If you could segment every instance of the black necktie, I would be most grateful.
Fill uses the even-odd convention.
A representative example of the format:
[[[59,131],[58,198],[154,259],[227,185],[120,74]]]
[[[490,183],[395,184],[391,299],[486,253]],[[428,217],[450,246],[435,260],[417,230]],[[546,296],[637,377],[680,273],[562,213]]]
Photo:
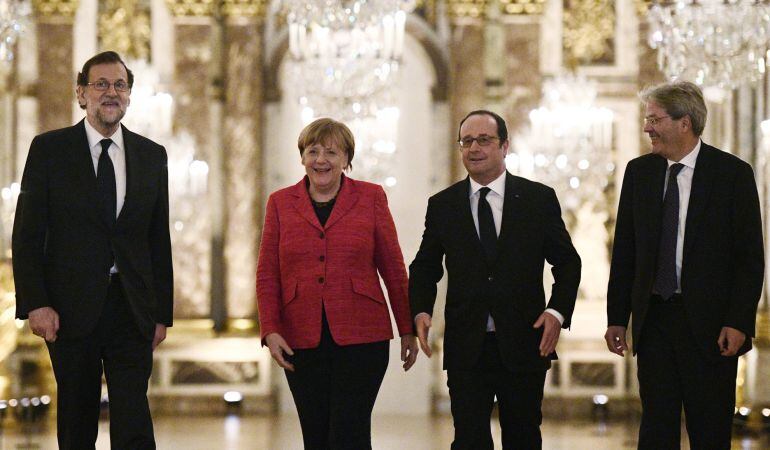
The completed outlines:
[[[116,220],[116,181],[114,167],[108,152],[109,147],[112,143],[112,139],[104,139],[100,141],[102,149],[98,162],[97,171],[97,191],[101,209],[102,216],[105,222],[110,228],[114,227]]]
[[[496,256],[497,236],[494,220],[491,208],[486,198],[491,189],[487,187],[483,187],[479,191],[480,194],[477,213],[478,217],[479,234],[481,242],[489,262],[493,262]]]
[[[657,268],[653,290],[666,300],[672,297],[678,286],[676,267],[676,254],[679,219],[679,195],[677,175],[685,166],[680,163],[675,163],[669,169],[668,182],[663,203],[662,219]]]

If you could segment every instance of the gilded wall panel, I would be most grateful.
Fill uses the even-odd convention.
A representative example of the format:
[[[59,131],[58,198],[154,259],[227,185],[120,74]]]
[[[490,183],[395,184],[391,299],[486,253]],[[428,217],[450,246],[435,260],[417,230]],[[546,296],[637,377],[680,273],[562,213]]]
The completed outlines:
[[[563,0],[563,45],[564,59],[567,63],[586,65],[601,64],[610,65],[615,62],[615,39],[616,21],[615,0]]]

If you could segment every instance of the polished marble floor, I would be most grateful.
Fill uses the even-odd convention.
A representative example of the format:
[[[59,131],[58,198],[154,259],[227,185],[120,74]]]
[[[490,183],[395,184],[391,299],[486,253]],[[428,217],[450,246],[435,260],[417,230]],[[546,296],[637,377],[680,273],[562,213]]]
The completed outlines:
[[[290,450],[302,448],[300,428],[296,418],[290,415],[276,416],[241,417],[233,415],[226,417],[159,417],[155,419],[158,450]],[[545,450],[619,450],[636,448],[636,436],[637,424],[632,421],[611,422],[606,424],[587,421],[583,422],[546,420],[542,428]],[[419,417],[379,415],[373,421],[373,449],[378,450],[432,450],[449,449],[452,437],[452,423],[449,417]],[[56,446],[55,436],[51,427],[37,426],[36,430],[0,429],[0,450],[18,450],[25,449],[54,450]],[[735,437],[732,448],[743,450],[770,449],[768,436],[761,437]],[[97,450],[109,450],[108,423],[101,421]],[[493,420],[493,427],[496,449],[501,448],[498,424]],[[690,448],[684,440],[682,449]]]

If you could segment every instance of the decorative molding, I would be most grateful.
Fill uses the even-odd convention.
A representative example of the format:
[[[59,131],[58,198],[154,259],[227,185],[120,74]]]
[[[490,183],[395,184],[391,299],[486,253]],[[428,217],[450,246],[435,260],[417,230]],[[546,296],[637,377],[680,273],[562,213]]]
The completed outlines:
[[[538,15],[543,13],[546,2],[546,0],[498,0],[500,4],[502,13],[506,15]]]
[[[268,8],[268,0],[223,0],[222,8],[224,16],[232,18],[261,18],[265,16]]]
[[[215,0],[165,0],[172,14],[177,17],[183,16],[206,17],[214,15],[216,5]]]
[[[496,3],[499,8],[500,14],[504,16],[518,16],[539,15],[543,13],[545,6],[547,0],[447,0],[447,12],[451,17],[460,18],[485,18],[489,13],[487,9]]]
[[[209,17],[214,15],[218,9],[221,10],[223,15],[230,18],[247,18],[264,17],[268,8],[268,0],[165,0],[173,15],[177,17]]]
[[[79,5],[79,0],[32,0],[35,15],[41,18],[58,18],[73,19]]]

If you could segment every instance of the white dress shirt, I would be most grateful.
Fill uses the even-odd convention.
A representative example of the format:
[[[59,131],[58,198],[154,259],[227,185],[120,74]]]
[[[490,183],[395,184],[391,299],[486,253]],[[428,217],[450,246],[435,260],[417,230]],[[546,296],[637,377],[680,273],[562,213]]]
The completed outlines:
[[[686,222],[687,214],[692,183],[696,162],[701,146],[701,142],[699,139],[698,142],[692,151],[678,162],[684,165],[677,176],[677,182],[679,193],[679,215],[676,250],[676,264],[677,286],[676,293],[681,293],[681,272],[683,256],[683,246],[685,234]],[[668,187],[668,172],[665,178],[664,195]],[[668,168],[677,162],[668,160]]]
[[[112,143],[108,149],[108,153],[114,167],[116,184],[116,220],[120,213],[125,201],[126,191],[126,167],[125,150],[122,130],[122,126],[119,125],[115,133],[108,138],[112,140]],[[101,140],[106,138],[92,126],[87,119],[84,121],[87,138],[94,168],[94,173],[97,174],[98,170],[98,161],[102,151]],[[113,265],[111,269],[111,273],[118,273],[117,267]]]
[[[479,233],[478,212],[478,206],[480,195],[480,188],[487,187],[491,190],[485,195],[491,209],[497,235],[499,236],[501,228],[505,192],[506,170],[499,177],[485,186],[481,185],[470,177],[470,190],[469,194],[470,204],[472,214],[477,233]],[[560,324],[563,324],[564,318],[558,311],[550,308],[544,310],[558,319]],[[493,319],[490,314],[487,323],[487,331],[495,331],[495,327]]]

